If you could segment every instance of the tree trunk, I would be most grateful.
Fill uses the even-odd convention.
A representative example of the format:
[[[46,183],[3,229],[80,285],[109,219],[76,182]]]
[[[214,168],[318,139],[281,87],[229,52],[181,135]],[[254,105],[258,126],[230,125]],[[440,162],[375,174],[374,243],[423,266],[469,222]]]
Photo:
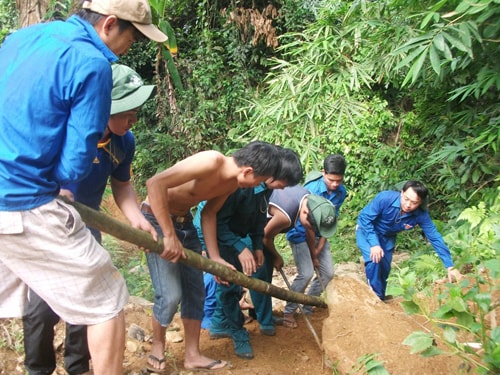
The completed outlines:
[[[282,300],[313,306],[326,307],[326,303],[320,298],[306,295],[301,293],[293,292],[255,278],[247,277],[242,273],[233,271],[227,267],[203,257],[196,253],[188,249],[184,249],[187,255],[187,259],[181,259],[178,261],[210,273],[230,282],[261,293],[267,294]],[[61,197],[65,202],[74,206],[80,214],[83,220],[90,226],[120,239],[134,244],[138,246],[159,254],[163,252],[163,246],[162,241],[155,242],[149,233],[133,228],[107,215],[97,211],[77,202],[70,202],[63,197]]]
[[[19,17],[19,27],[24,27],[32,25],[41,22],[48,9],[49,5],[49,0],[16,0],[16,7],[18,11]]]

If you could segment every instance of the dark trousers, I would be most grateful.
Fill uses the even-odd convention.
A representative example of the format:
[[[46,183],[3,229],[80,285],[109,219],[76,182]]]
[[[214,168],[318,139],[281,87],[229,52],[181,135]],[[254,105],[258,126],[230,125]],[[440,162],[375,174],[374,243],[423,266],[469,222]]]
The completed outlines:
[[[385,300],[386,294],[387,280],[389,276],[391,269],[391,265],[393,253],[393,249],[389,251],[384,251],[384,256],[379,263],[374,263],[371,261],[365,262],[365,271],[368,282],[371,288],[382,301]]]
[[[60,318],[49,306],[45,301],[40,298],[37,294],[30,290],[28,299],[25,304],[23,320],[25,359],[25,367],[30,375],[48,375],[52,374],[56,367],[56,359],[53,342],[54,338],[54,327],[58,322]],[[89,364],[90,356],[87,341],[87,326],[83,325],[73,325],[66,323],[66,330],[64,359],[66,371],[71,375],[77,375],[89,371]]]
[[[24,344],[25,354],[25,368],[29,375],[51,375],[56,367],[56,359],[53,342],[54,338],[54,326],[59,322],[60,318],[50,307],[47,303],[43,300],[33,291],[29,289],[29,297],[25,303],[23,315]],[[88,347],[87,334],[87,326],[83,325],[74,325],[66,323],[64,354],[64,360],[65,368],[69,375],[78,375],[89,371],[89,367],[90,355]],[[89,227],[89,229],[96,240],[100,243],[102,242],[101,232],[93,228]]]
[[[227,285],[221,284],[217,284],[215,293],[216,301],[216,306],[211,319],[211,329],[224,329],[232,332],[233,339],[237,338],[238,340],[243,339],[248,341],[249,337],[244,325],[244,316],[240,308],[239,303],[241,296],[241,286],[231,283]],[[238,257],[238,253],[234,247],[220,246],[219,249],[221,257],[228,262],[235,266],[238,271],[242,273],[242,267]]]
[[[251,299],[255,308],[257,319],[262,328],[268,329],[274,327],[272,311],[272,297],[266,294],[255,292],[254,290],[250,290]],[[264,263],[252,276],[252,277],[272,284],[272,278],[274,266],[273,262],[274,260],[273,255],[268,250],[264,248]]]

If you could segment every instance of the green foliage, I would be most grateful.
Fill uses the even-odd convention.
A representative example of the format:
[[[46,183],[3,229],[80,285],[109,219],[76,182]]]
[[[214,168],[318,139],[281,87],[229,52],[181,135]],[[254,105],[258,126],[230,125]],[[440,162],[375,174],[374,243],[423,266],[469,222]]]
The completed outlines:
[[[131,295],[141,297],[153,302],[154,294],[148,269],[146,257],[144,252],[140,250],[133,250],[137,252],[132,254],[128,251],[124,250],[116,239],[108,235],[104,234],[103,237],[103,246],[110,252],[113,262],[125,279],[128,290]]]
[[[141,77],[146,82],[150,84],[154,83],[155,75],[154,63],[156,60],[156,55],[158,48],[155,43],[144,41],[132,44],[132,45],[127,54],[120,56],[119,63],[128,66],[138,72]],[[156,106],[153,111],[153,113],[155,112]]]
[[[485,0],[479,3],[451,1],[402,3],[396,0],[376,1],[324,1],[314,20],[300,33],[287,33],[280,40],[286,42],[280,48],[258,96],[241,111],[249,119],[229,133],[235,140],[259,138],[297,149],[307,171],[315,167],[328,152],[343,152],[348,160],[347,184],[355,190],[362,187],[370,194],[408,177],[424,180],[433,189],[436,205],[452,208],[447,218],[456,216],[463,208],[480,200],[482,188],[495,186],[500,167],[498,156],[499,137],[498,94],[498,24],[492,21],[499,11],[498,2]]]
[[[0,45],[2,44],[6,36],[12,32],[16,28],[18,20],[18,15],[15,8],[16,2],[15,0],[0,0]]]
[[[356,364],[353,368],[348,374],[352,375],[356,374],[377,375],[389,375],[388,371],[384,368],[383,362],[376,360],[376,356],[380,353],[368,353],[358,358]]]
[[[311,23],[316,21],[317,15],[321,8],[321,0],[310,1],[296,0],[287,0],[282,2],[280,9],[281,16],[276,20],[276,26],[278,31],[281,36],[281,45],[290,42],[290,36],[286,35],[286,32],[296,31],[297,32],[302,32]]]
[[[404,297],[403,307],[409,314],[421,314],[432,323],[432,330],[428,332],[415,332],[406,338],[404,344],[410,346],[412,353],[419,353],[424,356],[432,356],[445,353],[458,355],[471,364],[479,374],[497,373],[500,369],[500,330],[487,319],[499,306],[494,297],[500,290],[500,197],[498,189],[487,204],[483,201],[476,206],[464,210],[459,217],[455,226],[445,237],[457,261],[455,266],[468,271],[465,278],[457,284],[444,284],[436,293],[436,287],[430,282],[420,286],[416,281],[422,279],[423,273],[436,267],[432,259],[420,257],[415,268],[406,267],[393,273],[392,280],[397,279],[399,285],[392,287],[391,292]],[[439,349],[435,346],[438,341],[444,345],[446,349]],[[432,307],[434,298],[437,303],[437,310]]]
[[[133,184],[139,196],[146,196],[146,188],[145,184],[147,179],[169,167],[179,160],[185,158],[185,149],[161,124],[156,126],[142,121],[134,126],[134,132],[136,139],[137,146],[133,164],[134,175],[133,176]]]
[[[457,3],[453,1],[441,1],[431,7],[424,10],[420,17],[420,25],[414,25],[420,28],[418,36],[412,38],[398,48],[394,50],[393,54],[405,57],[397,64],[396,69],[408,67],[406,76],[402,83],[403,86],[410,82],[413,84],[433,72],[437,77],[433,81],[437,83],[454,72],[468,70],[474,64],[475,54],[482,54],[477,48],[481,45],[485,46],[490,42],[499,43],[489,38],[497,38],[500,27],[495,20],[500,13],[500,8],[495,0],[485,0],[476,2],[463,1],[458,4],[453,11],[446,10]],[[476,74],[489,78],[478,81],[472,87],[456,89],[453,99],[461,95],[463,100],[472,94],[477,98],[484,95],[492,86],[496,86],[497,91],[500,87],[499,68],[495,62],[490,59],[494,56],[489,56],[488,61],[481,61],[482,66]],[[496,45],[493,50],[498,54],[498,49]]]
[[[420,353],[424,357],[428,357],[440,354],[442,354],[442,351],[436,347],[436,343],[434,337],[430,334],[425,332],[417,331],[408,336],[403,342],[404,346],[405,345],[411,346],[410,354]]]
[[[444,237],[451,250],[457,257],[462,265],[471,264],[475,267],[479,267],[482,262],[500,256],[500,187],[491,191],[491,200],[488,202],[481,202],[477,205],[466,209],[461,213],[457,219],[457,224],[453,226],[453,230]]]
[[[48,21],[55,20],[65,20],[69,15],[71,11],[73,0],[50,0],[48,9],[44,16],[44,20]]]
[[[240,142],[233,141],[226,136],[233,124],[240,121],[237,111],[247,99],[253,90],[252,86],[262,75],[259,63],[263,48],[252,48],[250,42],[241,41],[237,26],[227,23],[227,15],[214,4],[204,1],[199,3],[187,2],[160,2],[158,14],[168,15],[170,25],[177,39],[179,53],[174,61],[178,70],[183,89],[163,94],[160,104],[165,108],[156,116],[147,115],[143,124],[138,124],[133,128],[137,138],[137,155],[134,164],[136,172],[137,187],[143,187],[145,180],[157,171],[201,150],[214,149],[226,152],[240,146]],[[168,86],[168,82],[163,82],[162,87]]]
[[[22,322],[20,319],[0,319],[0,348],[7,348],[12,350],[20,354],[24,354],[24,340]]]

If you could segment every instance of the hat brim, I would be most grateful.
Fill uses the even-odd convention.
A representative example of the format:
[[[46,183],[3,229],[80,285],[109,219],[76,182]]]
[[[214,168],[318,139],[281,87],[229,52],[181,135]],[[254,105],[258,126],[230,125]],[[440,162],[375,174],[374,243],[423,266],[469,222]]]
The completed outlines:
[[[154,85],[145,85],[140,87],[135,91],[129,95],[121,99],[116,100],[112,100],[111,109],[111,115],[132,110],[141,106],[148,100],[152,93],[155,87]]]
[[[154,41],[162,43],[168,40],[168,37],[155,26],[152,24],[143,24],[135,22],[131,23],[143,34],[148,38]]]
[[[314,194],[310,194],[307,196],[308,202],[309,207],[315,206],[312,209],[312,215],[316,223],[317,230],[322,237],[328,238],[332,237],[335,233],[337,229],[338,219],[335,210],[335,206],[331,202],[324,198]],[[321,225],[320,220],[321,222],[321,217],[316,214],[316,209],[325,204],[331,205],[333,212],[334,218],[335,216],[333,225],[326,227]]]
[[[328,238],[333,237],[337,230],[338,219],[339,218],[335,217],[335,222],[333,226],[328,228],[328,229],[323,228],[319,228],[318,230],[321,236],[325,238]]]

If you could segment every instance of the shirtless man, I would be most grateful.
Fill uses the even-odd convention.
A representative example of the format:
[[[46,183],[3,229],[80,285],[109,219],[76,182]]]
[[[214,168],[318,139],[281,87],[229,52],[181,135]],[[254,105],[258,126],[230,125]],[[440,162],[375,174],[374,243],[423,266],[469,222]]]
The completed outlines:
[[[184,247],[201,254],[201,246],[192,220],[191,209],[203,200],[207,201],[201,220],[204,237],[210,259],[234,269],[234,267],[221,258],[218,250],[216,234],[216,214],[228,196],[239,187],[253,187],[278,174],[280,169],[280,154],[276,146],[263,142],[256,141],[250,143],[230,156],[226,156],[216,151],[204,151],[191,156],[149,179],[147,183],[148,197],[142,205],[142,210],[147,219],[152,223],[163,238],[164,250],[161,255],[147,253],[148,264],[155,292],[155,297],[152,320],[153,326],[153,341],[151,353],[148,359],[149,370],[158,372],[166,368],[164,352],[166,327],[170,324],[177,310],[177,305],[181,302],[181,316],[185,333],[185,354],[184,367],[189,370],[218,369],[225,367],[227,362],[208,358],[200,353],[199,346],[200,329],[204,305],[204,292],[203,271],[178,263],[179,259],[186,257]],[[244,270],[248,275],[256,270]]]

